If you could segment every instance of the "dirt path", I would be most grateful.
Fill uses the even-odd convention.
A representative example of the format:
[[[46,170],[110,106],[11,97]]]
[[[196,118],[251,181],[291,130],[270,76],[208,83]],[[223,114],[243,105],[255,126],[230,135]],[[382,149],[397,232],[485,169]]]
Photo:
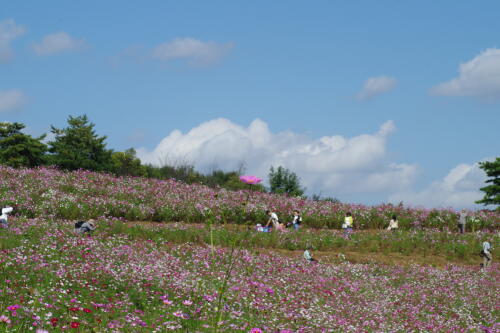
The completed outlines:
[[[465,266],[472,266],[462,262],[456,262],[450,261],[443,257],[439,256],[428,256],[414,255],[408,256],[397,253],[367,253],[347,251],[333,251],[313,251],[313,257],[321,262],[330,263],[340,263],[344,262],[364,264],[374,264],[393,265],[404,266],[417,265],[439,267],[444,267],[450,264]],[[303,253],[302,251],[292,251],[284,249],[265,249],[256,251],[263,253],[276,253],[280,255],[291,257],[302,257]]]

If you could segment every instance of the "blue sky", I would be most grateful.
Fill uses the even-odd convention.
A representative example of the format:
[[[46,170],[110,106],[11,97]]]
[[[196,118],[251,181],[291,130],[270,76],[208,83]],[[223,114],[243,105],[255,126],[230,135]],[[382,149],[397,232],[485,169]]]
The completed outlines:
[[[475,162],[499,156],[500,146],[500,3],[496,1],[468,2],[446,1],[419,1],[409,5],[400,1],[252,1],[129,1],[33,2],[3,2],[0,9],[0,120],[24,122],[34,136],[47,132],[51,125],[64,127],[68,115],[87,114],[96,125],[98,133],[107,135],[109,147],[119,151],[133,146],[145,162],[182,161],[193,163],[202,171],[215,167],[230,169],[244,161],[248,173],[265,176],[270,165],[283,165],[298,173],[311,193],[334,196],[344,201],[370,203],[403,201],[413,205],[467,207],[482,194],[476,190],[485,180]]]

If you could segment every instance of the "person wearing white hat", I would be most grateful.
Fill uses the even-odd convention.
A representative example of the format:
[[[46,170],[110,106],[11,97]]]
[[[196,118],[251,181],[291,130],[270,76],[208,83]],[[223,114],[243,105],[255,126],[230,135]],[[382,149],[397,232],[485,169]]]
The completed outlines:
[[[89,233],[95,230],[96,229],[95,222],[93,219],[88,220],[90,221],[80,221],[76,223],[75,224],[75,232],[82,234]]]

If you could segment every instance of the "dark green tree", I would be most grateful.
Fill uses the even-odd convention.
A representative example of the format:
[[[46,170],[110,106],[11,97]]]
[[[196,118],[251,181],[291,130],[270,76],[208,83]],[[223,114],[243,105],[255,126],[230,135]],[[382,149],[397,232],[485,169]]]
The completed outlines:
[[[26,125],[16,122],[12,123],[4,122],[0,122],[0,163],[13,167],[35,167],[43,164],[45,160],[44,156],[47,150],[47,146],[41,141],[44,139],[45,135],[35,138],[22,132]]]
[[[133,148],[129,148],[123,152],[113,152],[111,157],[113,166],[112,165],[112,170],[116,175],[123,176],[129,175],[134,176],[146,176],[147,174],[146,168],[142,165],[140,159],[136,157],[136,152]]]
[[[83,169],[98,171],[112,171],[111,150],[106,149],[106,136],[99,137],[94,130],[94,124],[90,123],[86,115],[76,117],[70,116],[68,119],[68,127],[61,129],[56,128],[52,125],[51,130],[55,137],[53,141],[49,142],[50,162],[64,169],[73,170],[82,168]]]
[[[491,162],[487,161],[479,163],[480,168],[484,170],[489,179],[486,180],[486,183],[492,183],[489,185],[479,189],[485,193],[483,199],[475,202],[486,205],[498,205],[497,209],[500,209],[500,157],[497,157],[496,160]]]
[[[283,194],[287,194],[293,196],[301,196],[304,194],[305,188],[302,187],[300,183],[300,178],[293,172],[287,169],[280,166],[275,170],[273,166],[270,169],[269,176],[270,192],[274,193]]]

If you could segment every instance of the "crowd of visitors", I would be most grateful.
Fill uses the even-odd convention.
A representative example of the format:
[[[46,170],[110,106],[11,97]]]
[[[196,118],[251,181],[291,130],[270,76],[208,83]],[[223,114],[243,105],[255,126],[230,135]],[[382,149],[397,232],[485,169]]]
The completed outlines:
[[[257,223],[257,231],[264,232],[269,232],[276,231],[285,232],[291,229],[295,231],[299,231],[302,224],[302,217],[299,210],[292,211],[291,219],[287,222],[281,222],[276,212],[268,210],[265,212],[268,217],[267,222],[263,225]],[[85,221],[79,221],[74,224],[74,232],[78,234],[91,234],[96,228],[96,222],[92,219]],[[481,266],[484,270],[491,265],[492,260],[491,245],[488,241],[483,241],[480,255],[483,260]],[[354,220],[351,212],[347,212],[344,217],[344,221],[341,226],[343,230],[344,237],[350,239],[353,232],[354,224]],[[13,211],[13,207],[6,207],[1,209],[0,222],[0,227],[5,228],[9,227],[8,218]],[[467,215],[465,209],[458,214],[458,221],[457,225],[459,233],[463,234],[466,230]],[[386,230],[394,231],[399,229],[399,223],[396,215],[392,215]],[[308,245],[303,254],[304,259],[310,262],[316,262],[317,260],[313,258],[311,252],[312,248]]]

